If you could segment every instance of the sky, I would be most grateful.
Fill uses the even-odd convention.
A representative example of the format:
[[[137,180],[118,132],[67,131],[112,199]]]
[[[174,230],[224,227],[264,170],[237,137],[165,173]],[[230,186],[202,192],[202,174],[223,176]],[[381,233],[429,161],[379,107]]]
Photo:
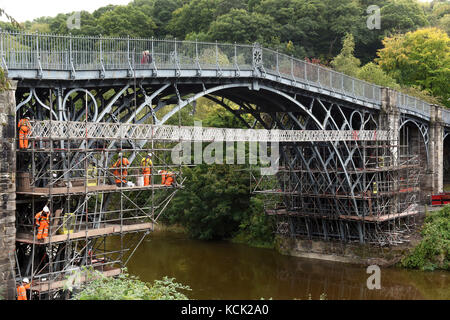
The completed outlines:
[[[39,17],[48,16],[54,17],[59,13],[67,13],[85,10],[84,11],[92,12],[101,7],[109,4],[120,5],[125,5],[133,0],[52,0],[0,0],[0,8],[2,8],[11,16],[19,22],[24,22],[28,20],[32,20]],[[428,2],[432,0],[418,0],[422,2]],[[1,17],[0,20],[5,21],[5,17]]]
[[[44,16],[55,16],[59,13],[66,13],[78,11],[85,11],[92,12],[99,8],[109,4],[120,5],[126,5],[133,0],[52,0],[0,0],[0,8],[2,8],[12,17],[19,22],[23,22]],[[6,21],[3,16],[0,20]]]

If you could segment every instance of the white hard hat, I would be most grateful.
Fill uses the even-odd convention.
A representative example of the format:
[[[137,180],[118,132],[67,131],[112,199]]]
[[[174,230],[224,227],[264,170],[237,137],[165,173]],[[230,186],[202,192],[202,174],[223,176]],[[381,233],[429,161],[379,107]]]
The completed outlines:
[[[123,154],[121,152],[117,155],[120,157],[122,157]]]
[[[29,279],[28,278],[24,278],[23,281],[25,283],[29,283]]]
[[[162,170],[158,170],[158,174],[161,174],[162,172]]]
[[[50,212],[49,208],[46,206],[44,206],[43,211],[46,212]]]
[[[148,156],[151,157],[152,157],[152,153],[148,153]]]

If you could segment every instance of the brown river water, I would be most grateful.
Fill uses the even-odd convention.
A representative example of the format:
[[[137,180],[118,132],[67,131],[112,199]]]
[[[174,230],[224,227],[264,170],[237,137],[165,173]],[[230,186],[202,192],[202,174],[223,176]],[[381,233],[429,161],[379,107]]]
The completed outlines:
[[[328,299],[338,300],[361,299],[367,300],[378,299],[450,299],[450,272],[441,271],[427,272],[394,268],[381,268],[381,289],[368,290],[366,282],[369,276],[366,272],[366,267],[341,263],[280,255],[276,250],[256,248],[224,241],[201,241],[189,239],[187,235],[166,231],[157,231],[147,236],[137,249],[127,266],[129,273],[137,276],[143,281],[152,282],[166,276],[177,279],[175,281],[191,287],[192,291],[184,292],[190,299],[213,300],[271,299],[277,300],[304,299],[318,299],[323,292]]]

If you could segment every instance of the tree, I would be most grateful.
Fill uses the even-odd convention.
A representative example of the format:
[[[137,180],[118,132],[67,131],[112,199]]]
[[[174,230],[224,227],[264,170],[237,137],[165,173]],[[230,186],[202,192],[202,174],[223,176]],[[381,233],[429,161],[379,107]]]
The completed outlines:
[[[179,38],[183,38],[188,34],[192,32],[199,32],[208,30],[209,26],[217,17],[216,0],[191,0],[183,5],[183,6],[177,9],[172,13],[172,17],[167,26],[169,32],[174,36]]]
[[[271,16],[258,13],[250,13],[243,9],[231,9],[229,13],[219,16],[216,21],[212,22],[209,28],[208,35],[211,40],[216,40],[224,42],[251,43],[257,41],[263,44],[270,44],[273,38],[277,37],[277,28],[273,18]]]
[[[332,67],[337,71],[344,73],[350,76],[354,76],[356,77],[358,73],[358,69],[360,65],[360,60],[354,56],[354,50],[355,46],[354,39],[352,34],[347,34],[343,39],[343,45],[340,54],[335,57],[331,62]]]
[[[376,84],[380,86],[387,87],[394,89],[400,89],[400,87],[396,81],[382,70],[380,66],[372,62],[369,62],[357,71],[357,78]]]
[[[0,8],[0,17],[5,16],[10,23],[18,27],[21,25],[11,16],[7,13],[6,12],[4,9]]]
[[[416,0],[391,0],[386,3],[386,5],[381,8],[381,29],[385,30],[385,36],[398,33],[404,33],[408,31],[413,31],[428,24],[424,11]]]
[[[183,169],[184,177],[186,177],[185,189],[179,191],[178,195],[172,201],[171,207],[167,209],[166,218],[171,223],[180,223],[185,226],[189,234],[192,238],[205,240],[230,238],[237,231],[246,211],[249,206],[250,196],[248,186],[248,175],[242,173],[242,171],[237,171],[238,166],[216,164],[212,165],[201,164],[193,168],[187,168]]]
[[[410,86],[418,86],[423,90],[427,90],[433,95],[439,98],[442,104],[450,107],[450,88],[448,85],[448,79],[450,79],[450,37],[443,31],[436,28],[427,28],[401,35],[386,38],[383,42],[384,48],[378,51],[378,57],[377,62],[387,74],[396,79],[399,84]]]
[[[137,8],[129,5],[127,6],[117,6],[113,9],[102,14],[98,19],[98,23],[104,35],[126,37],[124,36],[141,37],[148,38],[154,35],[156,25],[151,17],[147,16]]]

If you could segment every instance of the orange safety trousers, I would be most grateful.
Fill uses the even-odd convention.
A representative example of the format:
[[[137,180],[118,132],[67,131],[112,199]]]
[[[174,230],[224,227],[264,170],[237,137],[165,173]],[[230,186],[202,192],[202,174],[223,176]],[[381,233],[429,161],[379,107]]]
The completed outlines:
[[[29,142],[27,138],[29,134],[30,128],[30,124],[28,120],[26,119],[21,119],[18,124],[19,130],[19,147],[20,149],[24,149],[28,148]]]
[[[49,225],[48,221],[44,220],[45,221],[41,221],[38,230],[37,239],[44,239],[48,237]]]
[[[36,223],[38,226],[38,230],[37,239],[44,239],[48,237],[49,227],[49,214],[45,217],[44,215],[43,217],[42,211],[38,213],[35,215]]]
[[[143,168],[142,173],[143,171],[144,181],[144,186],[148,186],[150,185],[150,181],[151,169],[147,167],[145,168]]]
[[[167,173],[167,171],[163,171],[161,172],[162,178],[162,184],[167,186],[171,186],[172,185],[174,181],[173,174],[171,173]]]
[[[122,158],[122,164],[119,158],[113,166],[113,168],[118,168],[113,173],[113,174],[116,178],[115,180],[116,184],[123,183],[127,183],[127,178],[126,180],[127,174],[128,174],[127,169],[120,169],[129,165],[131,164],[127,158]]]

